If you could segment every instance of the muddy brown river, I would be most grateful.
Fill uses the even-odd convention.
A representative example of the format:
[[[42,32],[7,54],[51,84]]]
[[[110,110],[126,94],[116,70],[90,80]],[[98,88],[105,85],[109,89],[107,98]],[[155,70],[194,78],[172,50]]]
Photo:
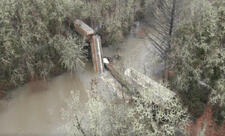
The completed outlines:
[[[87,100],[87,95],[85,91],[89,87],[88,85],[92,76],[94,76],[93,72],[89,69],[81,73],[75,74],[67,73],[57,77],[50,81],[46,82],[42,81],[32,82],[14,91],[12,98],[8,101],[0,101],[0,136],[12,135],[13,136],[21,135],[22,136],[26,135],[30,136],[35,135],[43,135],[41,136],[50,135],[62,135],[56,129],[61,126],[64,122],[61,118],[61,109],[67,107],[66,103],[70,98],[70,90],[79,91],[80,95],[80,105],[84,104]]]

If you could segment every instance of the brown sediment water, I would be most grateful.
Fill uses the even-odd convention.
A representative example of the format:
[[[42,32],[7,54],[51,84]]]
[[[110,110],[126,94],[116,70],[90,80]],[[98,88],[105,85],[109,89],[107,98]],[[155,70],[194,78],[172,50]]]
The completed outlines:
[[[89,84],[90,80],[94,73],[90,70],[86,71],[88,70],[74,74],[69,73],[63,74],[47,82],[42,81],[38,81],[29,83],[23,87],[15,90],[12,95],[12,99],[6,101],[0,100],[0,135],[31,135],[29,136],[36,135],[62,135],[60,134],[56,134],[56,129],[63,124],[63,120],[61,118],[61,107],[65,108],[67,106],[66,103],[70,98],[71,100],[70,93],[71,90],[80,92],[80,105],[84,104],[88,100],[87,95],[85,90],[89,88]]]

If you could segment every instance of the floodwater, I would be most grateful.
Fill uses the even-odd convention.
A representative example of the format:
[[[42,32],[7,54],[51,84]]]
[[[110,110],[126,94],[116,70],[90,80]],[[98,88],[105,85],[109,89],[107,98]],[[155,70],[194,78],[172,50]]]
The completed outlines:
[[[55,130],[64,123],[61,117],[61,109],[67,107],[66,103],[70,98],[70,92],[71,90],[80,92],[80,103],[81,105],[87,102],[87,95],[85,91],[88,87],[90,80],[94,75],[92,71],[89,69],[81,73],[75,74],[67,73],[57,77],[52,80],[48,82],[40,81],[32,82],[14,91],[13,90],[12,99],[5,101],[0,101],[0,136],[10,135],[14,136],[21,135],[21,136],[28,135],[28,136],[39,135],[45,136],[46,135],[58,135]]]
[[[155,80],[160,81],[163,75],[163,68],[164,68],[160,60],[160,58],[157,54],[155,49],[152,45],[150,41],[146,38],[129,37],[124,42],[117,46],[116,47],[110,46],[106,48],[103,48],[103,56],[105,56],[110,55],[108,56],[118,55],[121,57],[119,63],[115,63],[121,67],[125,68],[129,68],[131,67],[144,74]]]
[[[122,59],[121,61],[123,64],[125,68],[127,68],[131,67],[157,81],[161,79],[162,77],[163,66],[160,60],[160,58],[157,54],[155,48],[154,48],[149,40],[145,38],[128,38],[121,47],[121,51],[120,49]]]

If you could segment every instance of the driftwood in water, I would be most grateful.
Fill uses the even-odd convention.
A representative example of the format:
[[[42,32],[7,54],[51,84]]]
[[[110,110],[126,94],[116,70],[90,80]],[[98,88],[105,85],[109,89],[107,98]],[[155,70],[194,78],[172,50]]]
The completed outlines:
[[[77,32],[88,40],[90,40],[92,36],[92,34],[93,36],[95,32],[94,31],[94,30],[82,21],[77,19],[77,20],[74,21],[74,26]]]
[[[118,80],[119,84],[120,82],[122,86],[126,88],[126,94],[131,97],[137,95],[142,97],[145,95],[147,95],[154,103],[159,105],[163,105],[174,98],[176,94],[170,90],[164,87],[158,83],[146,76],[131,68],[127,69],[126,70],[124,74],[122,74],[115,69],[113,67],[111,64],[106,64],[107,69],[110,71],[114,78]]]

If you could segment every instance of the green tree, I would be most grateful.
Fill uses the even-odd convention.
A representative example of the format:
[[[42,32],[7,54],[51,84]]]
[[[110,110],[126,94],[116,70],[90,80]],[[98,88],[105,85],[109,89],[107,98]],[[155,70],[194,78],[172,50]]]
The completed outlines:
[[[53,72],[55,68],[74,70],[78,67],[75,67],[84,63],[85,50],[82,50],[85,45],[80,39],[78,35],[74,34],[66,24],[67,17],[74,18],[71,11],[66,10],[67,3],[63,1],[56,1],[52,0],[48,1],[26,0],[19,1],[13,0],[10,1],[6,0],[1,0],[0,18],[0,50],[1,54],[0,56],[1,74],[0,83],[5,84],[5,88],[9,89],[25,83],[31,78],[45,79]],[[72,52],[69,57],[63,57],[68,55],[68,50]],[[78,7],[74,7],[75,10]]]
[[[174,35],[172,51],[170,55],[173,61],[173,67],[177,73],[173,80],[170,81],[171,88],[177,91],[182,95],[185,100],[185,103],[189,105],[189,110],[197,116],[201,114],[204,109],[204,105],[208,103],[210,99],[212,103],[220,106],[221,107],[225,105],[225,66],[225,44],[224,46],[225,26],[224,6],[222,3],[219,8],[214,7],[209,1],[205,0],[201,0],[199,1],[194,1],[192,5],[191,19],[185,24],[181,26],[177,30]]]

